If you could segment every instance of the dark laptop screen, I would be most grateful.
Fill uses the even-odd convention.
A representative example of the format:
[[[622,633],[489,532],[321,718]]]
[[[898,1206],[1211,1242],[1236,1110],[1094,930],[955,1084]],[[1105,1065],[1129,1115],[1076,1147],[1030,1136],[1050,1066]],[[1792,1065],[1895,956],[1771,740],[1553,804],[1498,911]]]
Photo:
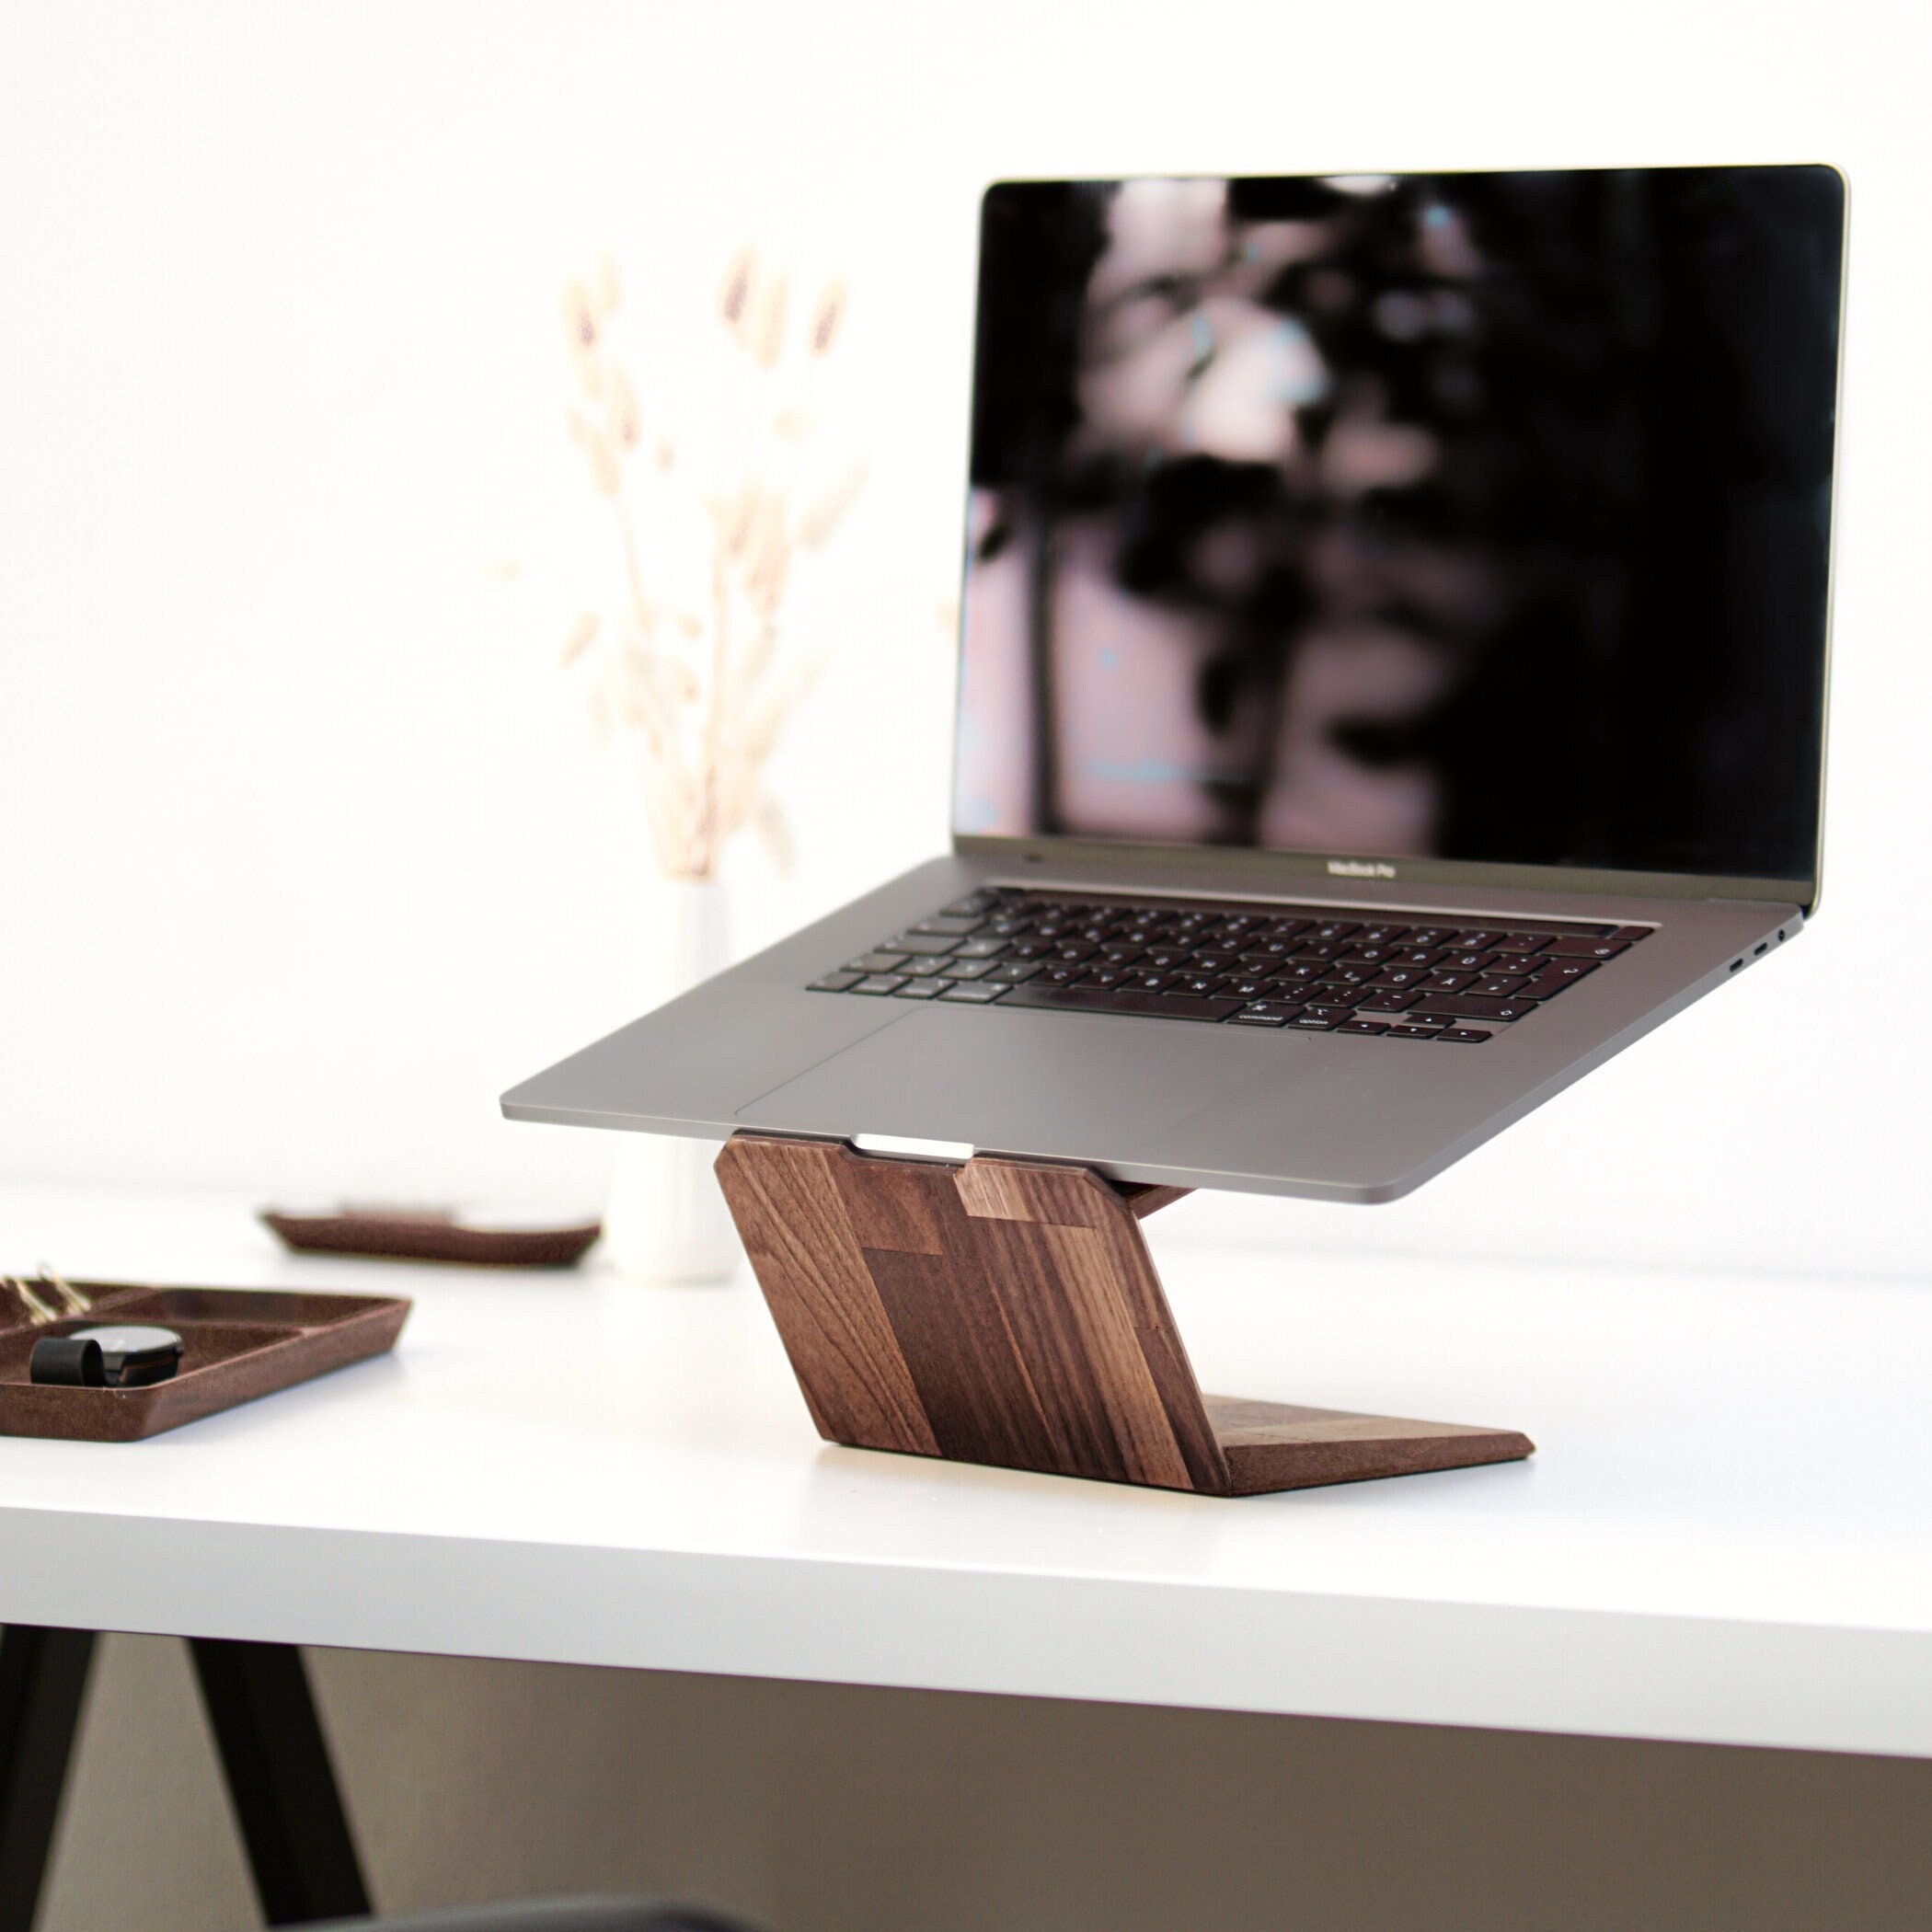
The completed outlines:
[[[983,202],[955,816],[956,831],[1804,880],[1815,872],[1844,187],[1829,168],[1785,167],[999,185]]]

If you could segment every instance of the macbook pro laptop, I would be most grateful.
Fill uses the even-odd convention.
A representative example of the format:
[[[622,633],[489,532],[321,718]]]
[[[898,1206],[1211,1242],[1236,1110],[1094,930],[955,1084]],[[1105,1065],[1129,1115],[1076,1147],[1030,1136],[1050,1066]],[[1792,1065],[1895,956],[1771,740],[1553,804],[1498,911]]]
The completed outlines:
[[[1401,1195],[1695,999],[1796,937],[1819,894],[1831,512],[1845,222],[1843,178],[1823,166],[1007,183],[982,204],[951,849],[512,1090],[511,1118],[720,1138],[738,1131],[910,1138],[1095,1167],[1120,1180],[1367,1201]]]

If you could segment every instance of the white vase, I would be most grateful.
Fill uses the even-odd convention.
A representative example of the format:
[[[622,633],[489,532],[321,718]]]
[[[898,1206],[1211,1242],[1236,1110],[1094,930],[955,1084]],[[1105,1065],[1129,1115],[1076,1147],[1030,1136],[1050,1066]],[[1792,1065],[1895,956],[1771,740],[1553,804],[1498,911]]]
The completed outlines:
[[[602,1256],[605,1265],[627,1280],[661,1284],[720,1282],[735,1274],[742,1253],[712,1168],[718,1144],[646,1133],[615,1133],[613,1173],[604,1220]],[[651,905],[650,965],[647,984],[650,1006],[661,1005],[724,968],[730,956],[727,889],[714,881],[662,880],[656,886]]]

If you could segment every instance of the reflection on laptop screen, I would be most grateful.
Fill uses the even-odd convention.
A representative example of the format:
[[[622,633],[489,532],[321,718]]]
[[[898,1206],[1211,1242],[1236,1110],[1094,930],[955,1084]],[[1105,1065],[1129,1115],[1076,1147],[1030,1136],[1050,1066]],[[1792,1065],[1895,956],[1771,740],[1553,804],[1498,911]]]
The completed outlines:
[[[1047,835],[1784,880],[1810,879],[1815,854],[1844,189],[1831,169],[1771,167],[1279,179],[1001,184],[986,195],[983,228],[955,825],[960,834]]]

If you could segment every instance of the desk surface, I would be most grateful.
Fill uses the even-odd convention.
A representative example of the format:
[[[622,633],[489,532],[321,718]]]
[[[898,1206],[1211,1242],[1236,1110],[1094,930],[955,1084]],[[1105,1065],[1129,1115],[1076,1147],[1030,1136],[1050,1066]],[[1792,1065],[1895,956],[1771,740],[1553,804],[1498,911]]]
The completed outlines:
[[[284,1258],[237,1202],[0,1189],[0,1268],[49,1258],[75,1277],[362,1288],[418,1298],[397,1355],[128,1447],[0,1440],[0,1620],[1125,1702],[1932,1756],[1932,1284],[1454,1266],[1215,1248],[1212,1202],[1190,1203],[1151,1225],[1151,1238],[1203,1386],[1225,1393],[1524,1428],[1541,1446],[1533,1462],[1235,1501],[1140,1491],[830,1448],[816,1439],[754,1289],[645,1290],[592,1272],[525,1276]]]

